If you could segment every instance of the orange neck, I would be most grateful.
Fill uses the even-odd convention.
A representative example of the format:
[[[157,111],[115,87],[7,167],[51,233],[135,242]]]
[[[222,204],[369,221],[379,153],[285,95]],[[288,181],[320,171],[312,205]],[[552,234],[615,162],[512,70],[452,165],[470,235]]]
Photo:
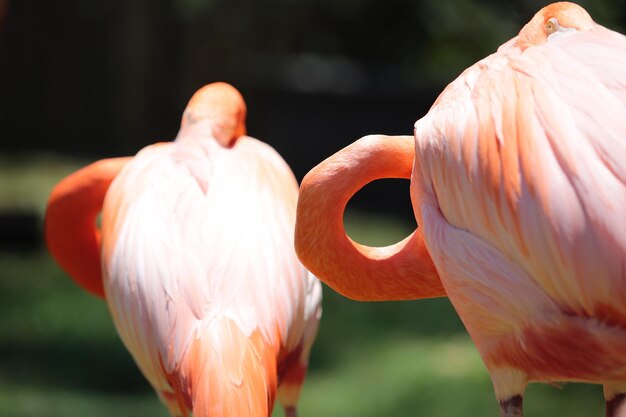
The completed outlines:
[[[344,296],[363,301],[377,301],[428,298],[446,295],[419,229],[402,241],[390,246],[380,248],[370,247],[356,243],[346,235],[343,224],[343,214],[348,201],[358,190],[371,181],[384,178],[410,178],[414,155],[414,141],[412,137],[369,136],[363,138],[324,161],[311,171],[303,180],[298,205],[296,229],[296,251],[303,264],[314,274]]]
[[[79,285],[92,294],[104,298],[100,256],[100,232],[96,224],[97,217],[101,210],[106,193],[110,184],[118,173],[131,158],[113,158],[98,161],[68,176],[55,186],[48,201],[45,218],[45,236],[48,249],[64,271],[70,275]]]

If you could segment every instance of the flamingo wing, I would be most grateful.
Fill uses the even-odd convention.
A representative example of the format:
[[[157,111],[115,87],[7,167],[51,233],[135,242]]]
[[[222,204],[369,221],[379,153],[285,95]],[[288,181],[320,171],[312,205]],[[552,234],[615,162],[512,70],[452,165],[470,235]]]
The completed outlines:
[[[194,416],[219,415],[266,416],[271,407],[276,384],[276,359],[281,348],[287,351],[302,343],[307,329],[319,318],[320,283],[304,269],[295,256],[293,245],[297,183],[287,165],[271,147],[249,137],[241,137],[232,149],[224,148],[215,141],[198,138],[143,149],[113,183],[105,201],[103,221],[103,257],[106,297],[120,336],[146,376],[164,398],[174,394],[182,414],[192,409]]]

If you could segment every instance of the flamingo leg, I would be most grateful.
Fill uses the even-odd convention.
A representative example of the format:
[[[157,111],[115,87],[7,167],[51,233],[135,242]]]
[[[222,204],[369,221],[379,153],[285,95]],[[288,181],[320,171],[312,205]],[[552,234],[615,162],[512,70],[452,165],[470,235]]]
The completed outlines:
[[[520,395],[516,395],[506,400],[500,401],[500,417],[522,417],[523,413],[523,397]]]
[[[526,374],[522,371],[518,369],[506,367],[496,367],[487,365],[490,370],[490,374],[494,387],[496,398],[499,402],[500,406],[500,417],[523,417],[523,397],[528,379]]]
[[[285,407],[285,417],[297,417],[297,411],[295,406],[288,406],[290,407]]]
[[[604,394],[606,403],[605,414],[606,417],[626,417],[626,383],[608,383],[604,385]]]
[[[606,412],[605,417],[621,417],[626,416],[626,410],[623,406],[625,402],[626,394],[621,393],[616,395],[612,398],[610,400],[606,400]]]

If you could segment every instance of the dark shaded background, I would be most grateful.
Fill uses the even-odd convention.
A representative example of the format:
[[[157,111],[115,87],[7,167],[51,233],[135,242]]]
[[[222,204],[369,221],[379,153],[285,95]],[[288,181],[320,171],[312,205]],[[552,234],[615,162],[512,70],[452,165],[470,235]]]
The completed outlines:
[[[426,112],[436,96],[461,70],[490,53],[515,34],[545,2],[540,1],[398,0],[269,0],[252,2],[237,0],[0,0],[0,87],[0,136],[3,152],[48,151],[95,157],[132,154],[149,143],[174,138],[187,99],[202,85],[219,80],[230,82],[241,90],[249,106],[248,133],[273,144],[290,164],[299,178],[322,159],[361,136],[370,133],[411,134],[413,123]],[[625,27],[626,9],[624,0],[580,1],[597,21],[617,31]]]

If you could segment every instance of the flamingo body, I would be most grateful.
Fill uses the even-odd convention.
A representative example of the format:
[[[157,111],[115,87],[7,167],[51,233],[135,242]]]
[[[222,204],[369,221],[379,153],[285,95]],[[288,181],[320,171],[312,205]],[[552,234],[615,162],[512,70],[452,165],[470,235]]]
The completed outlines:
[[[242,99],[233,87],[215,83],[196,93],[184,114],[181,130],[175,142],[152,145],[142,150],[120,170],[107,191],[102,212],[101,255],[104,295],[120,337],[143,373],[173,416],[245,416],[266,417],[270,415],[276,395],[290,415],[294,414],[321,312],[321,285],[298,261],[293,248],[293,233],[298,187],[290,168],[270,146],[243,134]]]
[[[626,124],[626,37],[594,23],[584,9],[570,3],[555,3],[539,11],[515,38],[501,46],[497,52],[467,69],[443,91],[426,116],[415,123],[414,153],[407,151],[402,159],[412,159],[411,195],[418,228],[415,234],[425,243],[426,252],[395,251],[394,255],[421,265],[433,262],[444,289],[472,337],[490,373],[504,417],[522,416],[521,399],[528,381],[580,381],[604,384],[608,416],[614,416],[626,390],[626,241]],[[346,245],[342,226],[337,227],[334,216],[316,229],[311,229],[310,210],[324,185],[337,188],[329,196],[328,207],[355,193],[343,183],[362,184],[385,175],[367,176],[379,160],[370,155],[391,154],[395,144],[406,139],[380,137],[373,143],[366,137],[320,164],[303,179],[296,231],[296,247],[303,262],[322,279],[352,298],[360,298],[359,285],[345,286],[342,274],[332,274],[333,267],[318,268],[324,261],[312,260],[312,253],[328,259],[312,230],[340,242],[331,252]],[[328,169],[355,151],[362,162],[357,167]],[[368,259],[370,274],[360,279],[385,281],[390,277],[377,274],[376,259]],[[367,299],[396,299],[398,295],[387,290]],[[415,274],[414,281],[433,280],[432,274]],[[412,298],[425,298],[434,294],[413,292]]]
[[[526,380],[577,380],[607,383],[626,380],[626,358],[621,354],[626,346],[626,238],[620,226],[626,219],[626,141],[626,38],[586,19],[582,28],[553,33],[540,43],[528,45],[528,24],[519,37],[467,70],[444,91],[428,115],[416,123],[416,151],[412,187],[415,214],[447,292],[496,379],[500,369],[518,372],[520,385]],[[560,19],[559,11],[546,10],[540,20]]]
[[[222,406],[221,398],[229,399],[230,407],[246,407],[251,401],[263,403],[278,383],[276,371],[280,354],[298,349],[308,355],[317,323],[321,290],[317,281],[299,264],[291,245],[297,190],[297,185],[287,166],[269,146],[249,137],[240,137],[232,149],[224,148],[214,140],[186,137],[173,144],[152,146],[141,151],[118,176],[107,194],[103,212],[103,261],[106,298],[120,336],[146,376],[164,397],[177,394],[171,387],[179,387],[186,407],[193,410],[195,415],[214,415],[211,407]],[[264,404],[265,414],[255,412],[248,415],[266,415],[272,404]],[[245,378],[260,378],[254,384]],[[204,402],[191,401],[195,396]]]

